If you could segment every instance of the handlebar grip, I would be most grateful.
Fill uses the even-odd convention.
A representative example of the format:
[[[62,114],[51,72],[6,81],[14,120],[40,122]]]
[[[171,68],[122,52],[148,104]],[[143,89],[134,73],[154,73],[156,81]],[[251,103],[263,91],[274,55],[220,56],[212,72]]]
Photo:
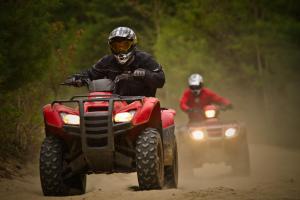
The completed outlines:
[[[117,76],[116,77],[114,81],[116,83],[117,83],[122,80],[129,80],[133,79],[133,76],[131,72],[125,72],[127,73],[123,73]]]

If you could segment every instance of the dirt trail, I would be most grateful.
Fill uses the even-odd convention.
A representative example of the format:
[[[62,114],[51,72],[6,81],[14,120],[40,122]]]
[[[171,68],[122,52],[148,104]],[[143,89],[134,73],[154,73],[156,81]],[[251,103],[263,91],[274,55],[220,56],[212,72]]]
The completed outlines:
[[[90,200],[99,199],[122,200],[148,200],[161,199],[190,200],[208,200],[212,199],[239,200],[252,200],[256,199],[265,200],[271,199],[290,200],[300,199],[300,151],[290,151],[276,147],[259,145],[252,145],[250,149],[252,173],[251,177],[234,177],[230,176],[230,168],[223,165],[205,165],[203,168],[194,170],[196,176],[188,179],[184,177],[180,176],[180,184],[178,189],[172,189],[148,191],[137,191],[137,179],[135,173],[127,174],[95,175],[88,176],[87,194],[79,196],[50,198],[42,196],[38,173],[12,180],[0,179],[0,200],[34,200],[45,199]]]

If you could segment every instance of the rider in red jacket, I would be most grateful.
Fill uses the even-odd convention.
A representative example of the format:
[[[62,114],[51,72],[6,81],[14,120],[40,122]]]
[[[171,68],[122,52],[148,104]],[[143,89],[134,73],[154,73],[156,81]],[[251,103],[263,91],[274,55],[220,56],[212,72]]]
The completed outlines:
[[[193,122],[198,122],[204,119],[203,113],[202,111],[205,106],[213,104],[217,104],[222,106],[222,107],[226,109],[232,108],[232,105],[230,101],[218,95],[212,91],[207,88],[203,87],[203,79],[201,75],[199,74],[192,74],[189,78],[188,82],[189,84],[189,88],[187,88],[184,92],[182,97],[180,101],[180,106],[182,110],[188,114],[190,123]]]

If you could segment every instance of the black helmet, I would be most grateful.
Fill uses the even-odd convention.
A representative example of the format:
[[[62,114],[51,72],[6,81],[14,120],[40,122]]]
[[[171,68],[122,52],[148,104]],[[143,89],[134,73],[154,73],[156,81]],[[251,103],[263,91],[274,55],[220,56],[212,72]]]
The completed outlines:
[[[189,87],[192,91],[194,95],[199,95],[202,87],[203,87],[203,77],[199,74],[195,74],[197,73],[190,75],[189,79],[188,80]]]
[[[110,34],[108,38],[108,42],[111,50],[117,60],[120,64],[124,64],[132,57],[134,52],[136,48],[137,40],[136,35],[133,30],[127,27],[118,27],[113,30]]]

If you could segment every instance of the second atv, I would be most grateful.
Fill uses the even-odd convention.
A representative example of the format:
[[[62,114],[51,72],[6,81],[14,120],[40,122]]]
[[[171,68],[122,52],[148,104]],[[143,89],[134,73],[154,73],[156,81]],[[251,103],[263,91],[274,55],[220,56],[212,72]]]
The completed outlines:
[[[160,107],[159,99],[153,97],[133,96],[120,96],[113,93],[116,82],[106,79],[99,79],[101,80],[88,81],[89,94],[85,96],[75,96],[67,100],[61,100],[55,101],[43,107],[46,137],[41,147],[40,160],[40,175],[41,183],[44,195],[49,196],[59,196],[79,194],[85,193],[86,183],[86,175],[92,173],[137,172],[139,188],[143,190],[156,189],[160,189],[166,186],[173,188],[177,188],[178,176],[177,146],[174,131],[174,119],[175,111],[171,109],[164,109]],[[71,83],[65,83],[67,86]]]
[[[208,163],[218,163],[223,162],[231,166],[234,174],[239,175],[249,175],[250,171],[250,162],[249,151],[246,128],[244,124],[236,121],[223,121],[218,118],[220,107],[213,105],[209,105],[204,107],[203,111],[199,111],[205,118],[205,119],[196,123],[191,123],[186,127],[179,131],[179,139],[182,143],[181,147],[185,155],[185,162],[189,163],[189,169],[185,169],[188,174],[191,174],[194,168],[202,167],[203,164]]]

